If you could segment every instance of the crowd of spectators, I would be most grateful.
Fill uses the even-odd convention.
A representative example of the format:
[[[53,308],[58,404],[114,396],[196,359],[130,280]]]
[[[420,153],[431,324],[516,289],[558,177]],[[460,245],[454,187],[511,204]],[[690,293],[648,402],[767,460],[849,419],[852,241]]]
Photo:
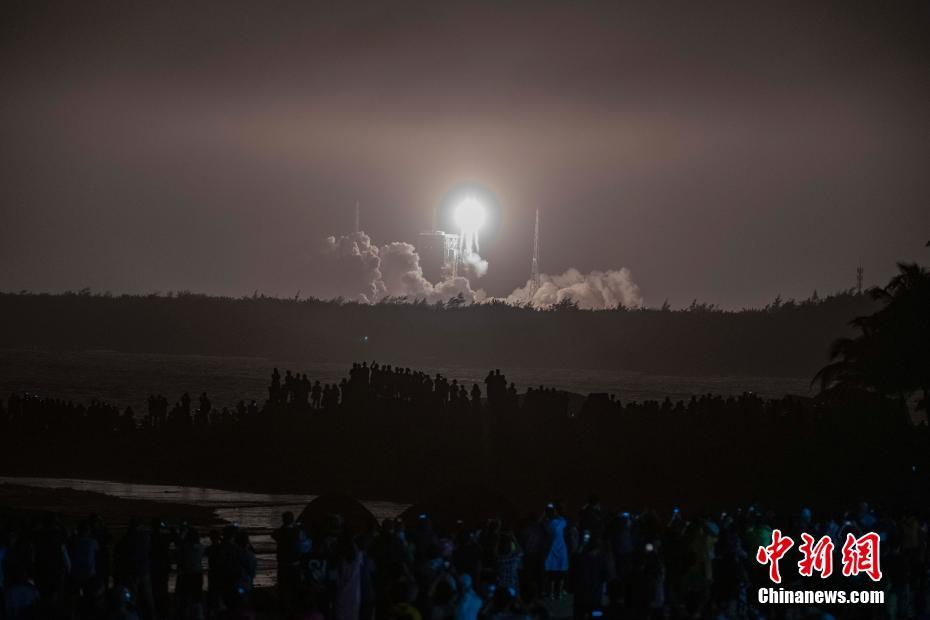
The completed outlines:
[[[19,517],[0,524],[0,590],[3,602],[1,617],[5,619],[75,619],[109,618],[131,620],[137,618],[202,618],[205,610],[214,610],[210,617],[225,617],[229,611],[243,607],[251,591],[256,572],[256,557],[247,531],[232,526],[210,532],[205,540],[197,528],[183,522],[172,527],[157,518],[145,525],[133,518],[117,538],[98,515],[68,525],[52,512],[38,517]],[[210,587],[205,595],[205,581]]]
[[[911,511],[887,515],[863,502],[840,514],[818,515],[806,508],[781,516],[756,504],[719,514],[690,514],[677,508],[665,514],[650,509],[635,513],[610,509],[594,495],[577,511],[564,511],[558,500],[512,523],[493,516],[479,523],[456,522],[441,527],[427,514],[387,520],[364,531],[351,531],[340,514],[329,514],[324,528],[314,531],[287,511],[274,533],[277,567],[274,588],[262,597],[252,593],[257,563],[247,531],[231,525],[203,537],[197,528],[182,522],[173,527],[155,518],[145,526],[134,520],[116,537],[98,516],[67,525],[53,515],[11,521],[0,526],[0,562],[4,618],[99,618],[142,619],[183,618],[304,618],[320,620],[543,620],[566,615],[581,620],[596,618],[926,618],[930,612],[930,583],[927,517]],[[782,560],[783,589],[881,591],[882,605],[760,605],[755,592],[774,585],[756,557],[758,548],[770,545],[774,528],[798,541],[802,533],[830,538],[838,551],[848,534],[878,533],[881,540],[879,563],[883,576],[877,583],[865,575],[844,576],[838,568],[828,579],[800,576],[791,555]]]
[[[613,499],[642,487],[629,483],[663,474],[649,462],[667,467],[665,483],[703,478],[704,489],[725,490],[731,480],[802,480],[803,472],[837,473],[822,465],[861,451],[847,439],[867,437],[872,450],[897,447],[855,471],[863,477],[872,472],[893,495],[896,483],[884,473],[905,462],[900,479],[919,475],[917,442],[905,444],[918,430],[868,400],[870,415],[858,427],[848,421],[853,408],[805,398],[764,399],[749,393],[733,397],[705,395],[685,401],[624,402],[612,395],[594,394],[581,398],[542,385],[520,394],[499,370],[489,372],[481,386],[405,368],[360,361],[337,383],[323,384],[297,372],[273,370],[266,399],[216,407],[206,393],[181,396],[172,406],[163,395],[150,395],[144,414],[95,401],[86,406],[51,398],[16,394],[0,405],[0,431],[24,438],[86,437],[109,450],[134,438],[151,438],[163,451],[165,438],[192,438],[190,445],[234,471],[255,471],[251,453],[265,446],[282,454],[290,440],[303,458],[309,436],[320,462],[347,469],[353,462],[373,476],[389,475],[407,490],[430,478],[455,476],[508,490],[513,505],[524,505],[520,486],[535,478],[574,498],[614,477]],[[724,618],[803,617],[814,609],[760,607],[754,596],[768,574],[754,561],[757,548],[770,542],[772,530],[831,537],[839,550],[847,533],[879,532],[884,578],[877,585],[860,577],[786,581],[784,587],[882,590],[885,605],[828,611],[843,617],[930,617],[925,504],[900,495],[900,501],[876,511],[863,504],[849,511],[799,509],[775,513],[755,503],[729,512],[643,510],[636,513],[606,507],[594,496],[579,510],[565,511],[557,500],[522,521],[489,516],[480,523],[441,524],[426,513],[411,521],[389,520],[368,531],[351,531],[335,517],[327,531],[312,531],[288,514],[275,534],[278,565],[274,604],[263,606],[285,617],[343,620],[503,620],[546,617],[567,611],[578,618]],[[247,531],[231,527],[204,537],[189,524],[133,523],[116,539],[97,517],[72,525],[48,518],[6,522],[0,530],[1,578],[5,618],[156,618],[245,617],[261,598],[252,596],[256,562]],[[198,431],[239,438],[236,443],[202,442]],[[664,497],[685,497],[686,488],[664,487]],[[254,433],[284,428],[261,441]],[[814,447],[799,460],[795,446]],[[307,423],[311,434],[291,432]],[[798,490],[794,499],[814,497]],[[698,436],[703,449],[692,450]]]

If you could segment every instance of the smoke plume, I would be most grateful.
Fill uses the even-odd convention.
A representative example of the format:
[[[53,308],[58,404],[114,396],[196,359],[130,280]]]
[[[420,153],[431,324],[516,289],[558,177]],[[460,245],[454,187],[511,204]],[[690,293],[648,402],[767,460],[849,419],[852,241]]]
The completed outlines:
[[[461,293],[467,303],[484,300],[485,295],[482,290],[473,290],[465,277],[447,278],[434,285],[424,277],[419,257],[413,245],[405,242],[392,242],[380,247],[372,243],[370,238],[365,232],[355,232],[337,237],[331,236],[323,241],[319,259],[312,263],[314,293],[323,297],[339,297],[364,303],[375,303],[388,297],[398,298],[405,297],[410,301],[424,300],[430,303],[441,301],[445,302]]]
[[[615,308],[620,304],[629,307],[639,306],[642,302],[639,288],[632,279],[630,271],[625,268],[617,270],[595,271],[585,274],[571,267],[561,275],[540,274],[540,285],[535,294],[531,295],[532,288],[529,280],[524,287],[516,289],[506,299],[507,303],[520,304],[530,303],[533,307],[542,308],[549,307],[567,299],[575,301],[580,309],[606,309]]]
[[[487,273],[488,267],[488,261],[484,259],[476,252],[467,252],[462,255],[463,262],[468,265],[477,277],[481,277]]]
[[[386,298],[405,298],[409,301],[445,302],[461,294],[468,303],[486,301],[484,290],[474,290],[466,277],[448,277],[437,283],[431,283],[424,277],[419,255],[411,243],[393,242],[380,246],[375,245],[365,232],[355,232],[337,237],[331,236],[325,239],[311,268],[315,294],[327,298],[339,297],[364,303],[376,303]],[[567,299],[575,301],[581,309],[610,309],[622,304],[628,307],[640,306],[643,298],[628,269],[595,271],[585,274],[573,268],[559,275],[540,274],[540,288],[531,295],[531,282],[513,292],[503,300],[512,304],[529,304],[538,308],[550,307]],[[486,271],[487,263],[474,252],[475,261],[470,263],[480,275]]]
[[[332,236],[325,238],[319,250],[320,260],[311,260],[312,279],[316,295],[327,298],[341,297],[348,300],[372,303],[384,296],[386,290],[380,269],[380,259],[378,247],[371,244],[370,238],[364,232],[356,232],[338,237]]]

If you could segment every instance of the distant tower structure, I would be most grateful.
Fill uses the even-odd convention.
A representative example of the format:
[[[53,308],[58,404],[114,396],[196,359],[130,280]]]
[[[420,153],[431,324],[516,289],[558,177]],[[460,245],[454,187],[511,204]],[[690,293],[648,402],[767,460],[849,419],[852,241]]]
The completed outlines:
[[[856,270],[857,276],[857,288],[858,294],[862,294],[863,282],[863,278],[864,272],[863,268],[860,263]]]
[[[530,298],[532,299],[540,287],[539,262],[539,211],[537,208],[535,215],[535,226],[534,235],[533,254],[531,267],[530,286]]]
[[[355,213],[354,232],[360,232],[360,205],[358,201],[356,201],[355,209]]]

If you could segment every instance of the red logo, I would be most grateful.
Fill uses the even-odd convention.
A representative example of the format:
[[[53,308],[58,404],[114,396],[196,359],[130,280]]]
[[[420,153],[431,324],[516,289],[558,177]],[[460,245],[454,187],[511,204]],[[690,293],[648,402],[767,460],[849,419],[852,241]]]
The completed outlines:
[[[779,561],[787,552],[794,545],[794,541],[789,537],[785,536],[783,537],[780,530],[776,529],[772,531],[772,543],[765,547],[759,546],[756,557],[757,561],[761,564],[769,564],[769,575],[771,580],[775,583],[781,583],[781,577],[779,567]]]
[[[804,533],[800,535],[803,541],[798,550],[805,556],[798,562],[800,576],[811,577],[814,571],[820,572],[821,578],[828,578],[833,572],[833,560],[832,556],[834,548],[832,540],[827,536],[823,536],[815,544],[815,539],[810,534]]]
[[[871,532],[858,538],[849,532],[842,548],[842,575],[847,577],[856,576],[863,573],[877,583],[882,577],[880,566],[880,538],[877,533]],[[811,577],[815,572],[819,573],[821,578],[826,578],[833,574],[833,556],[835,545],[828,536],[823,536],[818,540],[808,533],[801,533],[802,542],[798,547],[802,557],[798,564],[799,574],[804,577]],[[776,585],[782,581],[779,562],[795,544],[791,537],[782,535],[781,530],[775,529],[772,533],[772,541],[770,545],[759,547],[755,558],[760,564],[769,566],[769,577]]]
[[[880,537],[876,533],[870,532],[857,539],[852,533],[848,533],[842,549],[842,559],[843,565],[842,572],[843,576],[854,576],[862,572],[866,574],[875,582],[880,581],[882,574],[880,569],[879,554]]]

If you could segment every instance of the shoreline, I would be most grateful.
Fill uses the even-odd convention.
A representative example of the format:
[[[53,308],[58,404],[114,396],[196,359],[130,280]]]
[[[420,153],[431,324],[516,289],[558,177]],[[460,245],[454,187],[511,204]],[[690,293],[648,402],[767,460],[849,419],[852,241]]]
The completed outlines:
[[[74,523],[94,514],[103,518],[110,528],[125,528],[132,517],[145,521],[158,517],[172,522],[186,521],[194,525],[211,527],[223,525],[227,522],[217,516],[212,508],[179,502],[165,502],[137,499],[126,499],[91,491],[81,491],[63,487],[41,487],[0,481],[0,515],[6,519],[15,519],[51,513],[60,516],[65,522]]]
[[[307,486],[300,484],[289,484],[285,481],[268,479],[264,485],[253,479],[239,479],[238,483],[211,477],[200,478],[196,476],[183,478],[154,476],[121,475],[117,473],[105,474],[91,470],[84,471],[69,469],[67,474],[61,474],[54,470],[25,470],[4,468],[0,473],[0,477],[17,478],[36,478],[70,480],[81,480],[144,485],[173,486],[233,492],[272,495],[309,495],[318,496],[336,492],[349,495],[360,501],[414,504],[416,498],[393,496],[388,493],[364,493],[364,486],[347,485],[345,489],[333,488],[332,483],[323,488],[313,484],[314,480],[309,478]],[[168,502],[152,502],[161,506]],[[0,507],[4,497],[0,494]],[[106,497],[111,497],[104,494],[97,494]]]

